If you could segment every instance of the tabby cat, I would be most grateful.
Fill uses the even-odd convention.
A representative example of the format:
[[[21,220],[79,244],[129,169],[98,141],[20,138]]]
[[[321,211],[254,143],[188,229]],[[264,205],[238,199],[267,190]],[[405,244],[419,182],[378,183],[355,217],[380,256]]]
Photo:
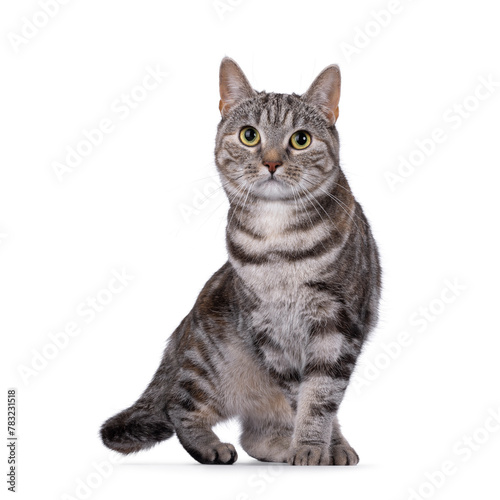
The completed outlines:
[[[106,421],[101,428],[102,440],[107,447],[125,454],[144,450],[175,434],[192,457],[203,464],[233,464],[238,456],[233,444],[222,443],[212,429],[217,423],[237,416],[242,425],[241,446],[251,456],[261,461],[284,462],[294,465],[357,465],[359,457],[341,433],[337,413],[365,339],[376,324],[381,284],[381,272],[376,244],[360,205],[356,201],[339,164],[339,140],[335,124],[339,114],[340,70],[335,64],[323,70],[304,95],[255,92],[239,66],[230,58],[223,58],[220,69],[220,120],[216,138],[215,159],[224,189],[230,201],[226,237],[229,259],[206,283],[190,313],[182,321],[169,340],[160,365],[148,387],[135,404]]]

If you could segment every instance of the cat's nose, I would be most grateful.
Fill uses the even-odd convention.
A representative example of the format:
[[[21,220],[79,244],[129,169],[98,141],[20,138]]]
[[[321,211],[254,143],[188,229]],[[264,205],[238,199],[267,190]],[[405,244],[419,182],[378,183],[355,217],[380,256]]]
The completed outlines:
[[[282,165],[282,162],[268,162],[264,161],[263,163],[268,169],[271,174],[274,174],[276,171],[278,167]]]

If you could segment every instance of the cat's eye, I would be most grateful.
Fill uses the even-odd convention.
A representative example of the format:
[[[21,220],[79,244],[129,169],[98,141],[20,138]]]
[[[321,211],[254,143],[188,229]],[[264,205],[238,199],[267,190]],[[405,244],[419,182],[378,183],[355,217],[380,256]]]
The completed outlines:
[[[311,135],[307,132],[302,130],[296,132],[292,135],[290,139],[290,143],[293,148],[298,150],[302,150],[306,148],[310,145],[312,140]]]
[[[256,146],[260,141],[260,133],[254,128],[249,126],[243,128],[240,133],[240,138],[241,142],[247,146]]]

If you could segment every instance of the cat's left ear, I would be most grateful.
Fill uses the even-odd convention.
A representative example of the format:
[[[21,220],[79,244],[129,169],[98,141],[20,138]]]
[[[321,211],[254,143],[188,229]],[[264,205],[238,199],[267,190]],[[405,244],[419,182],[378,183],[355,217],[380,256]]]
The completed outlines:
[[[339,114],[339,106],[341,83],[341,76],[339,67],[336,65],[330,65],[322,71],[318,77],[314,81],[302,98],[319,108],[324,114],[330,125],[336,124]]]
[[[255,92],[241,69],[235,61],[226,56],[221,63],[219,84],[221,101],[220,99],[219,107],[222,117],[227,116],[228,112],[237,104],[243,100],[254,96]]]

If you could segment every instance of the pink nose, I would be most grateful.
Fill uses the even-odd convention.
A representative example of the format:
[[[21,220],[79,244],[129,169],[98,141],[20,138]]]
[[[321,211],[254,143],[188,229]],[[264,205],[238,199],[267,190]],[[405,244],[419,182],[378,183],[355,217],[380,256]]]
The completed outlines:
[[[282,162],[268,162],[264,161],[263,163],[268,169],[271,174],[273,174],[275,173],[277,168],[282,165]]]

